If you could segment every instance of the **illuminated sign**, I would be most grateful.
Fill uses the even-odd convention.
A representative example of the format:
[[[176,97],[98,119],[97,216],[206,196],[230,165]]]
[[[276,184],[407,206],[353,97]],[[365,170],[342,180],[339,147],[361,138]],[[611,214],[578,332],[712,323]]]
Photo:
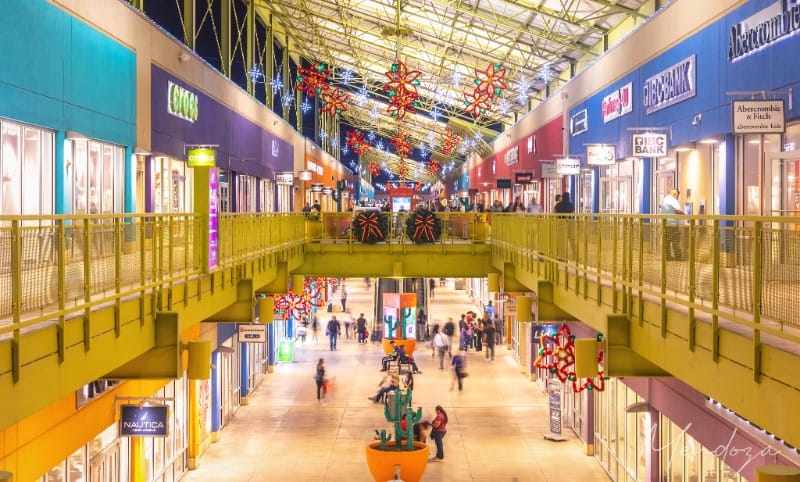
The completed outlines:
[[[575,175],[580,173],[580,160],[575,158],[561,158],[556,160],[557,172],[560,175]]]
[[[616,162],[615,153],[615,146],[608,144],[590,144],[586,146],[587,150],[587,165],[612,165]]]
[[[275,176],[275,180],[277,185],[292,185],[293,183],[294,176],[292,172],[286,173],[277,173]]]
[[[175,116],[193,123],[198,119],[199,99],[196,94],[168,80],[168,112]]]
[[[558,169],[555,163],[551,161],[544,162],[544,160],[541,164],[542,178],[551,179],[559,177]]]
[[[632,137],[633,157],[665,157],[667,154],[667,134],[648,133],[643,134],[634,134]]]
[[[214,149],[204,148],[197,148],[187,150],[187,167],[215,167],[215,156],[216,154]]]
[[[737,24],[732,26],[729,34],[728,51],[728,57],[730,61],[734,62],[750,54],[787,38],[800,31],[800,3],[796,0],[780,0],[763,9],[750,17]]]
[[[312,184],[311,187],[311,192],[322,192],[324,187],[323,184]]]
[[[610,121],[632,112],[633,106],[632,83],[629,83],[603,98],[601,103],[601,107],[603,122],[606,123]]]
[[[534,179],[534,171],[521,171],[514,173],[514,180],[515,184],[531,184]]]
[[[157,436],[162,437],[168,435],[169,408],[165,405],[146,405],[122,404],[121,409],[119,428],[119,436]]]
[[[696,54],[691,56],[671,66],[646,80],[643,87],[644,106],[647,114],[651,114],[657,111],[683,101],[694,96],[696,92]]]
[[[209,171],[209,197],[208,228],[209,232],[208,239],[208,267],[209,271],[213,270],[217,265],[218,243],[218,202],[219,174],[217,168],[211,168]]]
[[[571,116],[569,126],[571,135],[574,136],[582,133],[588,131],[588,114],[586,109],[577,112]]]
[[[496,188],[499,189],[510,189],[512,185],[511,180],[512,179],[496,179]]]
[[[733,101],[732,106],[733,133],[738,134],[761,133],[781,133],[785,132],[785,120],[784,101],[782,100],[757,100]]]
[[[514,146],[514,147],[508,150],[505,154],[505,164],[508,166],[518,163],[518,150],[519,150],[518,146]]]

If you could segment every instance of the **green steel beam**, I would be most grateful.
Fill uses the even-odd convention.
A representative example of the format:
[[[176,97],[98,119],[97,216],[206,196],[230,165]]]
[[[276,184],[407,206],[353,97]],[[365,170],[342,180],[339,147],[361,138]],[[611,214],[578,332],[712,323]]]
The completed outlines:
[[[183,25],[184,43],[190,50],[195,51],[196,49],[196,39],[195,0],[184,0]]]
[[[221,15],[220,20],[220,35],[221,65],[223,75],[229,78],[231,77],[232,62],[231,35],[231,0],[220,0]]]

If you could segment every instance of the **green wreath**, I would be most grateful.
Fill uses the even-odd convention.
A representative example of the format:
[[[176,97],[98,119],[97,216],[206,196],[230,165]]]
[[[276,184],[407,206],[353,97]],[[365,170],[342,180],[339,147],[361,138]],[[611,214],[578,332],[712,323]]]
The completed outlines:
[[[442,222],[435,213],[427,209],[421,208],[412,212],[406,220],[406,226],[405,231],[407,236],[416,244],[422,244],[433,243],[441,238],[442,230]]]
[[[388,215],[380,211],[364,211],[357,214],[352,221],[352,230],[354,238],[358,241],[369,244],[373,244],[385,240],[388,230]]]

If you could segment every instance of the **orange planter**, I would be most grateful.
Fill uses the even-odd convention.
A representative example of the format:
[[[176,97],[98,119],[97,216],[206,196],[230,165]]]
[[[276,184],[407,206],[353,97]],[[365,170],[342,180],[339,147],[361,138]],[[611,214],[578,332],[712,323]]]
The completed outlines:
[[[415,349],[416,345],[416,340],[408,339],[394,339],[395,344],[403,347],[406,353],[410,356],[412,355]],[[391,339],[385,337],[382,341],[382,345],[384,353],[388,355],[393,351],[393,347],[390,343]]]
[[[410,451],[392,449],[394,443],[393,441],[389,443],[389,450],[380,450],[380,442],[373,442],[366,447],[366,455],[368,466],[373,477],[376,482],[384,482],[394,479],[395,471],[395,466],[400,466],[399,478],[406,482],[417,482],[421,480],[428,462],[429,450],[426,444],[419,442],[414,442],[415,449]]]

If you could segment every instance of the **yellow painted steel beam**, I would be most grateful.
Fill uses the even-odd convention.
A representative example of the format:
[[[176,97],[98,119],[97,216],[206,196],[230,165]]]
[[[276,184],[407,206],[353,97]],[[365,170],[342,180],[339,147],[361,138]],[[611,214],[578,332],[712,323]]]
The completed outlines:
[[[170,379],[179,378],[182,371],[182,364],[181,360],[182,348],[180,337],[179,314],[175,312],[163,312],[156,314],[154,325],[155,330],[153,348],[127,363],[112,370],[103,377],[109,379]]]
[[[240,279],[237,285],[237,298],[234,303],[226,306],[226,308],[215,313],[209,317],[211,321],[220,322],[252,323],[254,318],[254,302],[255,292],[253,288],[253,279]]]

